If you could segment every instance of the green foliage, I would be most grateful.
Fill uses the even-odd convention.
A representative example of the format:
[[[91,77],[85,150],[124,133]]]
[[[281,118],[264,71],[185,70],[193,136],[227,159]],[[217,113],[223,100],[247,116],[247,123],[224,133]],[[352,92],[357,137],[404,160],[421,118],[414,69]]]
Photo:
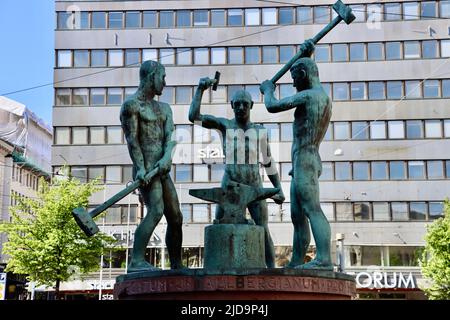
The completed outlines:
[[[90,238],[83,233],[76,223],[71,212],[76,207],[87,207],[89,198],[91,194],[101,189],[95,180],[84,185],[73,179],[55,180],[51,185],[41,179],[37,198],[17,198],[18,204],[10,209],[12,219],[10,223],[0,224],[0,232],[6,232],[8,236],[8,242],[4,244],[3,253],[9,255],[10,259],[7,266],[7,271],[11,271],[17,274],[27,274],[29,280],[34,281],[39,285],[58,286],[60,282],[68,280],[72,275],[74,268],[82,274],[95,271],[99,268],[99,258],[115,241],[112,237],[99,233]]]
[[[426,244],[424,252],[421,260],[422,270],[422,274],[427,278],[431,280],[431,286],[427,288],[423,288],[428,297],[433,300],[442,299],[450,299],[450,203],[448,199],[445,202],[444,217],[437,220],[427,227],[427,233],[425,238]]]

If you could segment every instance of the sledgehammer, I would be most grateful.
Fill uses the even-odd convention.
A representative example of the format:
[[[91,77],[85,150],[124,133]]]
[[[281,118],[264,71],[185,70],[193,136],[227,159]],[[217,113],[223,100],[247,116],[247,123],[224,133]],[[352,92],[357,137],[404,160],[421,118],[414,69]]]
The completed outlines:
[[[104,211],[135,190],[141,185],[141,180],[135,180],[134,182],[118,193],[109,199],[101,205],[89,212],[85,208],[79,207],[72,210],[72,214],[74,218],[78,225],[89,238],[94,235],[100,230],[96,224],[93,219]],[[151,171],[146,175],[144,180],[150,182],[159,172],[159,166]]]
[[[346,21],[346,24],[350,24],[355,18],[350,7],[344,4],[342,1],[338,0],[333,6],[333,8],[339,16],[336,17],[325,27],[315,36],[311,39],[315,44],[319,41],[329,32],[342,21]],[[301,56],[304,52],[300,49],[283,67],[270,81],[275,84],[291,67]]]

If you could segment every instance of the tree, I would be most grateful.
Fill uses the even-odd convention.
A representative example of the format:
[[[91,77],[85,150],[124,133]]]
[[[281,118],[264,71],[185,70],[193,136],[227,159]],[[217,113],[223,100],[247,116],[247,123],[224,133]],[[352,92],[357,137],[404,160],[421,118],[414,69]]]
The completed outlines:
[[[426,245],[421,261],[422,273],[425,277],[431,280],[431,286],[423,289],[429,298],[433,300],[442,299],[450,299],[450,203],[448,199],[444,202],[444,217],[437,220],[427,227],[427,233],[425,237]]]
[[[112,237],[99,233],[90,238],[86,236],[76,223],[71,212],[76,207],[87,207],[89,198],[91,194],[101,189],[95,181],[83,184],[72,178],[55,180],[50,184],[43,179],[40,180],[40,187],[37,193],[37,198],[17,198],[18,204],[10,208],[12,221],[0,224],[0,232],[6,232],[9,240],[4,244],[3,253],[11,256],[6,270],[19,274],[27,274],[30,281],[34,281],[38,285],[55,285],[57,299],[59,299],[59,289],[61,281],[67,281],[76,269],[82,274],[99,270],[99,258],[107,247],[112,245],[115,241]]]

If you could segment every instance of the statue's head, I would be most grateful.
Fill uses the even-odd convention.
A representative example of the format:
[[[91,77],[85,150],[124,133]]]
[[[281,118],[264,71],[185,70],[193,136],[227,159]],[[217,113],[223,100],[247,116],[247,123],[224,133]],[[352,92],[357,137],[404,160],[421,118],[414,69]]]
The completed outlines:
[[[244,90],[238,90],[233,94],[231,102],[231,106],[234,112],[236,120],[241,121],[248,121],[250,118],[250,110],[251,110],[253,106],[253,102],[250,93]]]
[[[319,79],[319,74],[317,64],[312,59],[308,57],[304,57],[299,59],[292,65],[290,69],[293,80],[293,84],[297,89],[299,91],[311,88],[313,84],[320,82]]]
[[[152,90],[155,95],[161,95],[164,87],[166,85],[165,80],[165,69],[163,65],[156,61],[151,60],[147,60],[141,64],[139,75],[140,77],[140,88],[146,91]]]

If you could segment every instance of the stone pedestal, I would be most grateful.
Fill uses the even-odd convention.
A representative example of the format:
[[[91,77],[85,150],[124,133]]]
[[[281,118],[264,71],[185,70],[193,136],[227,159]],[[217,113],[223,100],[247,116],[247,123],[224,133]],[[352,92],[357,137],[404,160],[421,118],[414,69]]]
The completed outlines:
[[[332,300],[350,299],[356,294],[355,279],[350,275],[328,271],[285,269],[250,269],[218,270],[188,269],[179,271],[175,270],[157,271],[124,275],[118,277],[114,290],[114,299],[125,300]]]
[[[253,268],[265,268],[264,230],[261,226],[241,224],[216,224],[205,227],[205,242],[204,265],[204,269],[230,269]]]

